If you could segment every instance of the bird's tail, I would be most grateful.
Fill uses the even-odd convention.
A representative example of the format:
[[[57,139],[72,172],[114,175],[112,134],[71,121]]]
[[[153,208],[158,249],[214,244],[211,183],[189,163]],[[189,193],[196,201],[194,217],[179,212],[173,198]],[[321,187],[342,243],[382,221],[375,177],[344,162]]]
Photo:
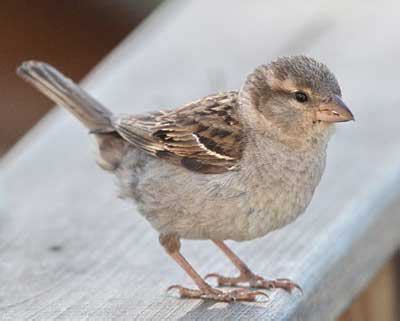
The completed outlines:
[[[41,92],[56,103],[66,108],[76,117],[92,132],[107,132],[113,130],[110,119],[113,114],[96,100],[92,97],[78,85],[51,66],[45,63],[36,61],[26,61],[17,70],[17,74],[22,78],[31,84]]]

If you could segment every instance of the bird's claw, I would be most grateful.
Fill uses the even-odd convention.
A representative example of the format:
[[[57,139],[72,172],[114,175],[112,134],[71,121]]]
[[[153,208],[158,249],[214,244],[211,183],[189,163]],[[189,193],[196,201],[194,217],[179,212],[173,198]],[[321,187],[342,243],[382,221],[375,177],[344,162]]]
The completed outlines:
[[[237,277],[226,277],[221,275],[217,273],[210,273],[205,276],[205,279],[214,278],[216,279],[218,286],[236,286],[240,283],[243,283],[248,281],[241,276]]]
[[[275,282],[275,284],[274,286],[280,288],[284,289],[289,292],[291,293],[294,289],[296,289],[302,294],[303,294],[303,290],[298,284],[294,282],[289,279],[285,278],[279,278],[274,280],[271,282]],[[276,283],[278,283],[278,287],[276,284]]]
[[[289,279],[284,278],[280,278],[272,280],[267,280],[261,277],[257,276],[256,278],[252,279],[249,280],[249,284],[250,286],[255,288],[272,289],[279,288],[284,290],[290,293],[295,289],[298,289],[301,294],[303,294],[303,290],[300,286]]]
[[[190,289],[183,287],[179,285],[173,285],[167,288],[167,292],[177,289],[181,298],[205,299],[224,302],[247,301],[251,302],[256,301],[258,296],[263,296],[269,299],[268,295],[262,291],[253,291],[248,289],[242,288],[236,289],[231,291],[225,292],[211,287],[203,290],[197,289]]]
[[[303,290],[300,286],[289,279],[284,278],[280,278],[273,280],[267,280],[260,276],[253,274],[242,274],[237,277],[226,277],[216,273],[210,273],[205,276],[205,279],[210,278],[216,278],[217,284],[220,286],[236,286],[244,283],[248,283],[250,287],[254,288],[267,289],[272,289],[279,288],[291,293],[294,289],[298,289],[301,294],[303,294]]]

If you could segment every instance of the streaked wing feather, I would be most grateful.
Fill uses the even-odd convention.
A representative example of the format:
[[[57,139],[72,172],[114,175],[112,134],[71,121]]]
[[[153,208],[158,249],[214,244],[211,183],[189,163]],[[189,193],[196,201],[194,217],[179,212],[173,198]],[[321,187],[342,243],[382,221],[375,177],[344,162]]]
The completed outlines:
[[[140,117],[128,116],[119,116],[113,120],[113,125],[119,134],[130,143],[154,156],[179,164],[191,170],[204,173],[220,173],[235,169],[241,157],[244,146],[243,130],[237,114],[237,92],[227,92],[206,97],[172,111],[159,112]]]

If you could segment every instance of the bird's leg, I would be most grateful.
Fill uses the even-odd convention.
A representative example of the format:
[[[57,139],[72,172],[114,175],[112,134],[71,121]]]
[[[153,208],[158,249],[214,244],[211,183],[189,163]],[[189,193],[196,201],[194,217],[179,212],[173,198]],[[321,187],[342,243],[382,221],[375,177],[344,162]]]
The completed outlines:
[[[302,290],[300,286],[288,279],[283,279],[267,280],[262,277],[257,275],[253,273],[245,263],[233,252],[227,246],[223,241],[213,240],[213,241],[224,253],[229,259],[238,269],[240,273],[238,277],[225,277],[221,275],[214,273],[209,274],[204,278],[214,277],[216,278],[219,286],[235,286],[242,283],[248,283],[250,287],[255,288],[271,289],[272,288],[281,288],[289,292],[296,288],[302,292]]]
[[[258,291],[253,291],[248,289],[240,288],[232,291],[226,292],[213,288],[199,275],[182,255],[180,252],[180,242],[178,236],[171,234],[166,235],[160,235],[159,239],[166,251],[183,269],[191,278],[195,283],[199,289],[190,289],[177,285],[170,286],[167,291],[173,289],[177,289],[182,298],[192,298],[209,299],[211,300],[228,302],[235,301],[255,301],[259,295],[262,295],[268,297],[264,292]]]

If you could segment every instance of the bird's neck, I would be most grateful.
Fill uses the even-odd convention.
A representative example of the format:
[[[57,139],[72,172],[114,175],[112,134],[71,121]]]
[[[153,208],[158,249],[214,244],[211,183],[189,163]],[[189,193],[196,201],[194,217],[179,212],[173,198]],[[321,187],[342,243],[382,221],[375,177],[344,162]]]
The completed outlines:
[[[247,128],[246,132],[247,136],[247,142],[256,144],[264,140],[267,140],[284,146],[290,150],[301,152],[307,152],[313,150],[325,150],[331,136],[335,129],[334,125],[330,124],[318,123],[314,124],[312,129],[302,128],[300,126],[296,128],[287,130],[288,129],[274,122],[266,121],[266,124],[261,124],[259,123],[255,125],[253,119],[243,118],[243,121],[248,123],[242,125]],[[256,122],[264,122],[259,120]]]

